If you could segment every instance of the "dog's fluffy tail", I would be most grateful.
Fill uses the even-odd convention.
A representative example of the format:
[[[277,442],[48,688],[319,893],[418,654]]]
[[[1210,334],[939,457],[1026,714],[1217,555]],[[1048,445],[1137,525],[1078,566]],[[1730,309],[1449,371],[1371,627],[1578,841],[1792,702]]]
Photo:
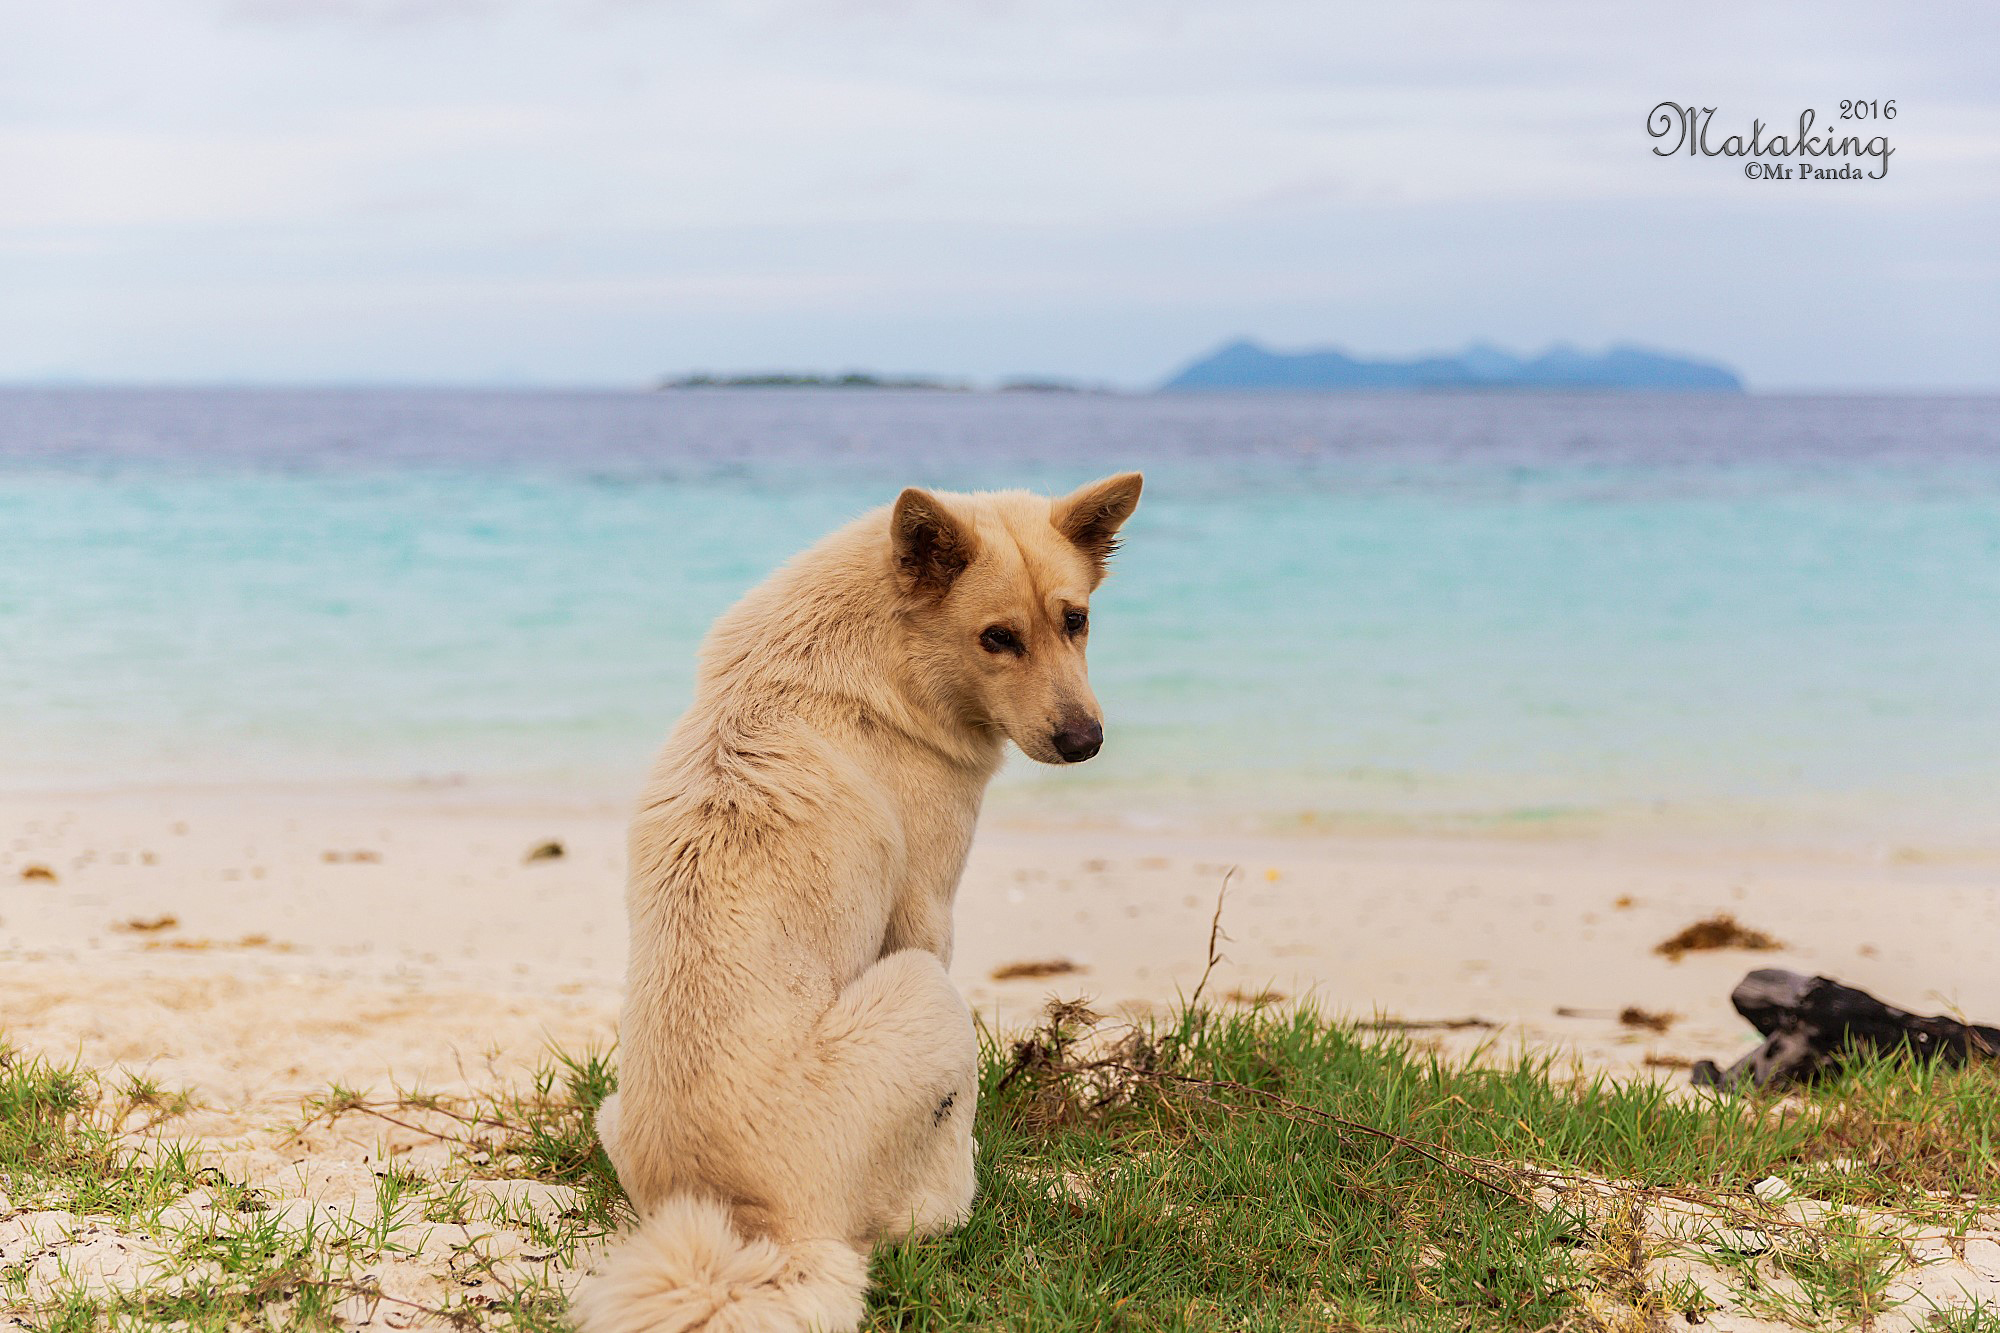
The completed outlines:
[[[585,1283],[574,1304],[578,1327],[585,1333],[845,1333],[857,1328],[863,1317],[868,1263],[854,1248],[839,1240],[818,1240],[782,1246],[768,1239],[744,1239],[724,1204],[695,1196],[676,1196],[657,1209],[607,1255],[597,1274]]]

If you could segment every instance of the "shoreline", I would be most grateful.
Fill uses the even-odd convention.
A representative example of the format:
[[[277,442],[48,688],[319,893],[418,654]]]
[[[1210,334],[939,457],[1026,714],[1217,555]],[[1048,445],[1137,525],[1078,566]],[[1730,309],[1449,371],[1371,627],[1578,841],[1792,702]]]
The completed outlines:
[[[1732,801],[1630,802],[1594,806],[1283,806],[1269,799],[1200,798],[1193,790],[1163,790],[1154,798],[1125,790],[1095,790],[1086,781],[1069,789],[1017,780],[1027,762],[1016,757],[987,796],[979,827],[1012,833],[1091,834],[1144,838],[1196,836],[1353,844],[1596,846],[1669,860],[1727,855],[1815,864],[1875,863],[1989,865],[2000,869],[2000,830],[1968,811],[1950,810],[1921,823],[1900,811],[1888,818],[1859,798],[1829,799],[1816,805]],[[406,815],[628,818],[645,779],[643,765],[621,783],[480,778],[457,774],[388,778],[317,777],[284,781],[221,778],[125,783],[98,780],[56,785],[12,783],[0,776],[0,822],[14,809],[230,806],[265,816],[291,811],[378,810],[396,819]]]
[[[1236,867],[1220,913],[1221,957],[1203,998],[1224,1004],[1309,1002],[1326,1014],[1430,1024],[1475,1018],[1490,1026],[1413,1030],[1456,1047],[1485,1041],[1562,1053],[1596,1069],[1627,1070],[1737,1054],[1753,1037],[1728,1004],[1728,990],[1754,966],[1824,972],[1911,1010],[2000,1015],[2000,985],[1982,945],[2000,931],[2000,897],[1987,859],[1802,858],[1772,849],[1570,838],[1473,839],[1022,826],[1003,817],[983,823],[960,890],[954,979],[995,1034],[1028,1025],[1049,997],[1083,998],[1107,1014],[1161,1013],[1198,984],[1225,872]],[[160,792],[0,799],[0,1031],[18,1047],[140,1070],[247,1107],[337,1081],[452,1078],[462,1067],[529,1066],[551,1041],[609,1047],[623,984],[623,810],[389,800],[378,793],[301,801],[294,793]],[[1656,943],[1717,911],[1778,937],[1783,949],[1659,957]],[[1619,1022],[1625,1008],[1677,1016],[1659,1033]],[[551,840],[563,844],[561,858],[526,859]],[[271,1004],[297,1016],[290,1027],[269,1022]]]

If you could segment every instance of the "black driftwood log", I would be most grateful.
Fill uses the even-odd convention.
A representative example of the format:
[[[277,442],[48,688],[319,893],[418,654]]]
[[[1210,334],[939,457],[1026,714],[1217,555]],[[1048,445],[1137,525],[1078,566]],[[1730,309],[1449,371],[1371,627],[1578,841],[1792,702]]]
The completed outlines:
[[[1707,1060],[1695,1064],[1690,1075],[1697,1086],[1736,1087],[1746,1082],[1760,1088],[1806,1081],[1837,1072],[1849,1053],[1906,1049],[1921,1058],[1936,1058],[1950,1064],[1962,1063],[1969,1055],[2000,1056],[2000,1028],[1966,1024],[1941,1016],[1918,1016],[1884,1003],[1868,993],[1822,976],[1808,976],[1780,969],[1760,969],[1749,973],[1731,994],[1735,1009],[1767,1038],[1762,1045],[1726,1070]]]

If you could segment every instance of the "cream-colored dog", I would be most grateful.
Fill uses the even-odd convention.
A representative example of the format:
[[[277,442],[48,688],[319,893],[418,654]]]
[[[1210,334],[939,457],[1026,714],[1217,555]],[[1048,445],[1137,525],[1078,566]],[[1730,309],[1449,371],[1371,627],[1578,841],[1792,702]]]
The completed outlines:
[[[863,1316],[869,1249],[881,1237],[946,1231],[967,1219],[974,1194],[975,1035],[967,1006],[948,980],[953,902],[985,789],[1009,739],[1038,762],[1081,762],[1099,751],[1103,730],[1085,666],[1089,600],[1142,489],[1134,473],[1111,477],[1057,500],[1023,493],[935,494],[915,489],[831,535],[775,573],[715,624],[704,646],[697,695],[658,759],[630,836],[630,987],[622,1019],[620,1091],[600,1109],[597,1130],[641,1221],[578,1297],[585,1333],[854,1329]]]

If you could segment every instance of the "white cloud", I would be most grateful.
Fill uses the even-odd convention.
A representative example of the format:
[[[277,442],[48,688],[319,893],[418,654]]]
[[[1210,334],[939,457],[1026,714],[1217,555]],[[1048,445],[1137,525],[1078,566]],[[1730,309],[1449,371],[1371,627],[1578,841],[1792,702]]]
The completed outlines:
[[[1976,236],[2000,208],[2000,102],[1989,81],[1996,42],[1978,8],[1872,6],[1331,5],[1315,0],[724,3],[719,0],[119,0],[0,3],[0,282],[15,291],[15,327],[0,334],[0,376],[81,360],[105,376],[140,372],[126,348],[150,344],[147,306],[110,298],[136,288],[208,331],[190,376],[351,374],[316,341],[281,334],[288,309],[355,323],[347,344],[398,353],[393,326],[364,339],[364,323],[421,308],[427,333],[399,352],[411,374],[468,372],[439,347],[487,348],[507,310],[531,339],[538,310],[564,322],[577,375],[630,373],[615,344],[648,307],[670,326],[698,311],[840,362],[843,311],[859,344],[933,346],[938,320],[994,331],[956,344],[968,370],[996,372],[1034,361],[1031,318],[1132,332],[1122,345],[1078,350],[1077,373],[1138,375],[1167,310],[1214,336],[1321,321],[1323,338],[1369,346],[1494,334],[1496,300],[1518,303],[1509,325],[1583,338],[1590,299],[1627,309],[1617,333],[1714,349],[1753,326],[1760,342],[1729,350],[1763,378],[1922,377],[1931,346],[1826,358],[1818,324],[1743,318],[1748,273],[1774,305],[1817,311],[1833,271],[1860,305],[1928,304],[1934,325],[1961,328],[1965,363],[1992,364],[1993,275]],[[1779,192],[1743,181],[1730,162],[1652,159],[1642,118],[1663,97],[1717,105],[1719,125],[1781,120],[1842,96],[1898,97],[1893,180],[1854,191]],[[1676,235],[1697,239],[1672,274],[1658,270]],[[1413,330],[1408,309],[1428,311],[1435,333]],[[151,351],[145,374],[179,373]]]

